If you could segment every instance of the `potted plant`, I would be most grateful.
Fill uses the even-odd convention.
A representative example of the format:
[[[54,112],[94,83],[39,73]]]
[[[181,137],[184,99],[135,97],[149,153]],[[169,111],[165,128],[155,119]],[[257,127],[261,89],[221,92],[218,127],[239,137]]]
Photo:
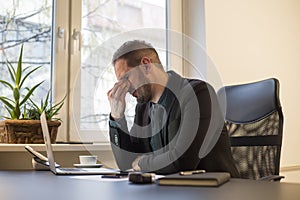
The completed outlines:
[[[9,80],[0,80],[0,83],[8,88],[11,92],[11,96],[0,96],[0,100],[4,105],[10,116],[2,116],[5,120],[0,121],[0,143],[43,143],[43,138],[41,130],[40,117],[41,113],[45,111],[48,122],[49,131],[51,136],[51,142],[55,144],[58,128],[61,124],[60,120],[53,117],[59,113],[59,111],[63,105],[64,99],[55,105],[51,105],[49,102],[50,90],[45,99],[46,100],[41,99],[41,104],[39,107],[31,98],[34,92],[44,81],[41,82],[31,87],[32,88],[25,87],[25,83],[28,78],[42,66],[40,66],[33,68],[29,67],[23,68],[22,63],[23,49],[23,45],[22,45],[17,66],[16,68],[7,60],[7,66],[9,74]]]

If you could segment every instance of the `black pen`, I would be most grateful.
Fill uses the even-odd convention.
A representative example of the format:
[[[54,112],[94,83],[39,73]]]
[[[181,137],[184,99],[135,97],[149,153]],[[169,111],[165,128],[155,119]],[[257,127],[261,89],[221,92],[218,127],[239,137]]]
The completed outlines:
[[[112,174],[102,175],[101,178],[123,178],[128,177],[128,172],[124,171],[120,171],[120,173],[114,174]]]
[[[101,178],[111,178],[116,179],[121,178],[125,178],[128,176],[126,175],[120,175],[116,174],[118,175],[102,175]]]
[[[190,171],[182,171],[178,173],[183,176],[197,174],[205,173],[207,171],[203,170],[194,170]]]

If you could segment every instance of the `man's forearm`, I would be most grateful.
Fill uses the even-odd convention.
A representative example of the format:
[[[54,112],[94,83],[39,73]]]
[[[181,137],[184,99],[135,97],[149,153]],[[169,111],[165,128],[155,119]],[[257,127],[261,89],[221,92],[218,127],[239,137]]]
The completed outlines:
[[[109,131],[110,141],[112,145],[113,154],[114,154],[117,163],[120,169],[125,170],[132,167],[132,163],[136,158],[144,153],[151,151],[151,150],[149,146],[149,138],[140,138],[132,136],[133,134],[136,135],[136,133],[129,133],[128,131],[126,119],[125,118],[117,121],[115,121],[111,119],[109,123]],[[131,131],[132,132],[136,131],[134,127]]]

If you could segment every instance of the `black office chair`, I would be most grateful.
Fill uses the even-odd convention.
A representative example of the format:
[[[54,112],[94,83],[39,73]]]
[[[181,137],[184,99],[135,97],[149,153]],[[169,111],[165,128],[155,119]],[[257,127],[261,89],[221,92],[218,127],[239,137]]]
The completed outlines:
[[[279,81],[275,77],[261,81],[239,85],[225,86],[218,91],[218,95],[221,105],[224,106],[226,124],[229,132],[231,143],[232,153],[237,167],[242,178],[259,180],[278,181],[284,176],[279,176],[280,158],[282,141],[283,121],[283,115],[279,99]]]

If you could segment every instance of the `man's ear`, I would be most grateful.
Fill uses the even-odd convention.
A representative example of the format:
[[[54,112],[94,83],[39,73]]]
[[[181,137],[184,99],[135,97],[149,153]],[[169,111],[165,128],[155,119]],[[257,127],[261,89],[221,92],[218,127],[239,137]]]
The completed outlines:
[[[147,75],[150,71],[151,69],[151,59],[148,57],[143,57],[141,60],[142,67],[144,70]]]
[[[148,57],[142,57],[141,60],[141,64],[146,65],[146,64],[150,64],[151,63],[151,59]]]

